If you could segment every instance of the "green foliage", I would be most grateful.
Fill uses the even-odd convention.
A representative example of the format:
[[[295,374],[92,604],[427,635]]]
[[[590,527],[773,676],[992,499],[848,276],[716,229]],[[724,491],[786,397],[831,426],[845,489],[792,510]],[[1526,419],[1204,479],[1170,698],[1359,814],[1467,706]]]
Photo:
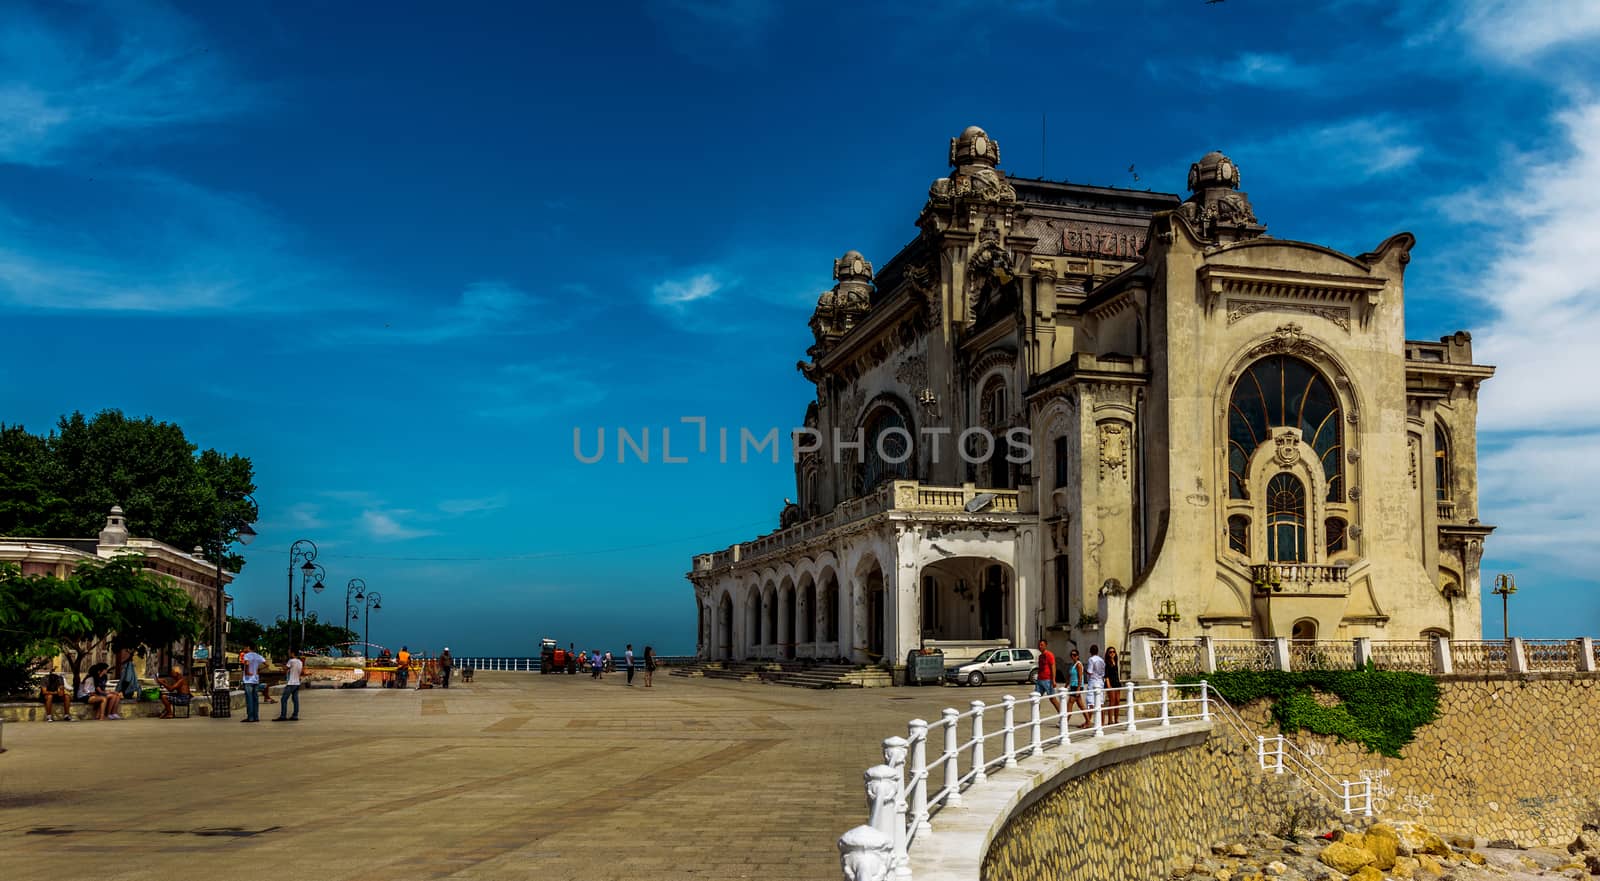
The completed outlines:
[[[19,426],[0,426],[0,534],[17,536],[90,537],[98,534],[112,505],[122,506],[131,533],[156,539],[184,550],[198,545],[215,553],[225,531],[230,541],[241,527],[256,520],[256,506],[244,497],[255,490],[250,459],[207,450],[198,453],[179,426],[150,418],[130,419],[114,408],[89,417],[77,412],[63,417],[48,437],[33,436]],[[243,559],[230,554],[226,565],[237,571]]]
[[[230,642],[235,651],[247,645],[254,645],[265,655],[272,658],[286,658],[288,650],[292,646],[321,650],[329,646],[354,641],[359,637],[353,630],[321,621],[314,611],[307,616],[305,623],[305,639],[301,640],[301,625],[299,621],[290,622],[279,616],[272,625],[266,626],[252,618],[233,618]]]
[[[138,555],[126,555],[111,560],[82,562],[67,579],[47,575],[23,576],[15,565],[0,565],[0,658],[35,659],[61,652],[67,656],[76,686],[82,674],[82,663],[97,642],[114,636],[113,647],[161,646],[198,636],[203,616],[185,592],[163,577],[145,569]]]
[[[1362,744],[1369,750],[1395,758],[1414,739],[1416,730],[1436,720],[1439,712],[1439,689],[1436,679],[1425,674],[1377,670],[1370,667],[1359,671],[1233,671],[1181,678],[1180,684],[1194,684],[1204,677],[1229,704],[1242,705],[1258,699],[1272,699],[1272,717],[1284,734],[1304,730]],[[1313,692],[1335,695],[1341,702],[1329,707],[1318,703]]]

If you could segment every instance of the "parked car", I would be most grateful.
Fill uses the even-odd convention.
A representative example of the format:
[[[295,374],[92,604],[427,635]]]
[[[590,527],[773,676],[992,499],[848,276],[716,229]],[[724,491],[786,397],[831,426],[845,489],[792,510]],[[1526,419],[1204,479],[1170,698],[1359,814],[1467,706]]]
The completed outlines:
[[[946,671],[946,680],[957,684],[982,685],[987,681],[1000,682],[1032,682],[1037,664],[1034,652],[1028,649],[987,649],[969,662]]]

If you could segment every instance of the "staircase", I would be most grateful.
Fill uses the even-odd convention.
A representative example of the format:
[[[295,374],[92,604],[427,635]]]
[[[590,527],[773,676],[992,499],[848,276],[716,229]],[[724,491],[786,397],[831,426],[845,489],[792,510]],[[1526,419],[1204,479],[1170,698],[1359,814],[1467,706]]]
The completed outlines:
[[[894,685],[891,674],[880,667],[838,663],[815,663],[795,661],[766,661],[746,662],[724,661],[697,661],[690,664],[673,668],[670,675],[734,681],[759,682],[814,689],[884,687]]]

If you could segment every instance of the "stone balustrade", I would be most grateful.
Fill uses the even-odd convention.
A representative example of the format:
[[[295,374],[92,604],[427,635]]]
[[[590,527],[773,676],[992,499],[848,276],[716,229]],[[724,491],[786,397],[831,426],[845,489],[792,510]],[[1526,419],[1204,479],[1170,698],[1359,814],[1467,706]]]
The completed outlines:
[[[973,484],[950,486],[925,485],[915,480],[895,480],[886,482],[875,491],[840,503],[829,512],[747,542],[736,544],[724,550],[694,557],[695,572],[713,571],[774,553],[821,536],[834,529],[890,511],[918,514],[1014,514],[1026,512],[1030,505],[1026,490],[980,488]]]
[[[1447,639],[1382,641],[1360,638],[1348,641],[1299,641],[1286,639],[1228,640],[1211,638],[1165,639],[1136,635],[1130,639],[1131,678],[1137,681],[1167,680],[1233,670],[1363,670],[1370,660],[1376,668],[1441,675],[1488,675],[1525,673],[1594,672],[1600,667],[1600,652],[1593,637],[1560,640],[1512,638],[1508,641]]]

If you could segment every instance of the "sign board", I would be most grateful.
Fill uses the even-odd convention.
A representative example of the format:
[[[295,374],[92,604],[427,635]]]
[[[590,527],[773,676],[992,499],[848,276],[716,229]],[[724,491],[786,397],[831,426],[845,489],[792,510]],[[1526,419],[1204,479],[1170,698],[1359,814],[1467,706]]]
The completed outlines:
[[[193,658],[196,660],[208,660],[210,655],[209,649],[209,645],[200,645],[195,647],[193,654]]]
[[[213,689],[228,689],[230,685],[228,672],[224,669],[219,669],[213,673]]]

